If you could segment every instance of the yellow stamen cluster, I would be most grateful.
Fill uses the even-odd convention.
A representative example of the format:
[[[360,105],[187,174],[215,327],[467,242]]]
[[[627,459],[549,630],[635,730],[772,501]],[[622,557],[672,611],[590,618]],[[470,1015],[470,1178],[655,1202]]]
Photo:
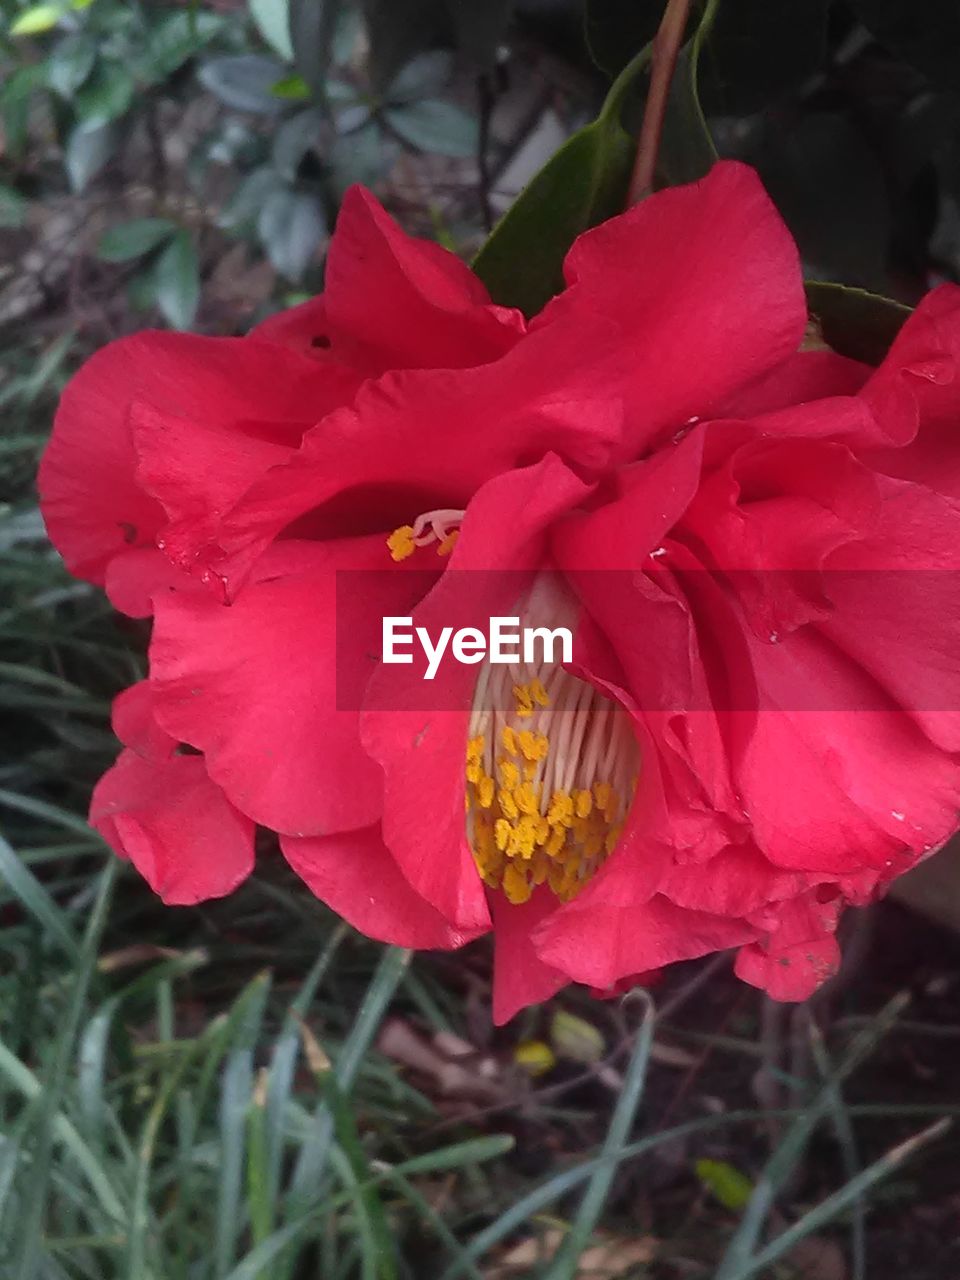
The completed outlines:
[[[423,513],[418,516],[412,525],[403,525],[394,530],[385,541],[392,559],[398,563],[413,555],[419,549],[433,545],[437,555],[441,557],[449,556],[455,547],[459,534],[459,524],[465,514],[462,510],[445,509]]]
[[[558,766],[557,753],[580,748],[591,735],[591,708],[601,699],[590,689],[574,733],[569,717],[577,716],[573,708],[550,719],[552,735],[535,727],[517,727],[551,707],[551,699],[539,678],[512,685],[513,714],[481,716],[485,730],[469,738],[466,751],[466,801],[468,832],[475,861],[486,885],[502,889],[511,904],[527,902],[536,887],[545,883],[562,902],[573,899],[617,845],[629,797],[604,778],[575,780],[584,785],[563,785],[565,773],[578,771]],[[558,684],[582,683],[560,670]],[[593,758],[599,764],[606,753],[594,751]]]

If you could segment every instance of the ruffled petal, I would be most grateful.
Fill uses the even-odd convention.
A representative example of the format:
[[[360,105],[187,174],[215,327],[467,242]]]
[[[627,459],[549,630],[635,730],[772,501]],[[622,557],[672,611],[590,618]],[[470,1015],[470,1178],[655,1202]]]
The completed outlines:
[[[631,974],[755,941],[760,930],[744,921],[683,909],[659,895],[640,905],[628,906],[591,904],[578,910],[576,901],[546,919],[534,934],[534,944],[541,961],[567,975],[572,980],[605,989]]]
[[[737,163],[722,162],[700,182],[663,191],[579,237],[566,258],[564,273],[569,287],[545,309],[532,328],[576,319],[586,336],[600,319],[616,326],[618,333],[603,357],[587,335],[591,350],[623,389],[629,410],[622,457],[635,457],[664,431],[678,431],[692,418],[706,418],[721,408],[741,388],[753,382],[799,349],[807,319],[798,252],[788,231],[753,170]]]
[[[463,368],[497,359],[513,346],[526,328],[521,315],[515,310],[494,306],[480,280],[456,256],[436,243],[408,236],[365,188],[354,186],[344,197],[327,258],[324,301],[332,355],[375,374],[392,369]]]
[[[569,983],[567,975],[540,960],[532,939],[538,926],[557,909],[557,899],[543,886],[524,904],[510,904],[502,893],[490,893],[490,906],[494,927],[493,1019],[497,1026],[507,1023],[524,1007],[545,1001]]]
[[[455,928],[432,906],[410,886],[384,844],[378,826],[365,829],[312,838],[281,837],[281,847],[288,862],[316,896],[368,937],[390,944],[421,949],[454,949],[483,933],[483,927],[465,931]]]
[[[148,760],[132,750],[125,750],[96,786],[91,802],[90,821],[119,856],[129,859],[167,905],[189,905],[229,894],[252,872],[254,861],[254,824],[229,803],[221,790],[210,781],[200,756],[174,756],[164,761]]]
[[[379,650],[382,615],[409,608],[419,586],[419,575],[364,573],[381,565],[385,550],[379,537],[323,545],[294,542],[279,543],[263,560],[259,573],[228,607],[206,592],[170,592],[158,598],[150,658],[157,717],[167,732],[205,752],[209,774],[243,812],[278,831],[294,835],[317,835],[366,826],[380,818],[382,773],[359,745],[358,716],[362,692]],[[337,570],[350,574],[350,591],[338,591]]]

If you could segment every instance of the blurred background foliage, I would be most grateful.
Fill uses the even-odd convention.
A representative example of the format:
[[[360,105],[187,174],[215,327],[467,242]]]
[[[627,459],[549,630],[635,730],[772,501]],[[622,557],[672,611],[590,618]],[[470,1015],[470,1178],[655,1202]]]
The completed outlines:
[[[575,989],[495,1032],[488,1021],[490,954],[484,942],[457,956],[410,956],[356,938],[305,892],[268,846],[243,892],[197,909],[165,909],[105,851],[83,820],[90,787],[114,754],[109,699],[143,670],[144,626],[114,617],[99,592],[69,578],[45,540],[31,483],[60,388],[80,359],[107,340],[148,323],[230,334],[322,287],[324,250],[345,188],[367,182],[407,228],[472,257],[499,216],[513,208],[476,260],[496,296],[533,309],[548,293],[575,230],[619,208],[632,156],[622,125],[635,123],[644,92],[644,59],[608,88],[652,37],[662,12],[659,0],[142,0],[0,0],[0,1277],[4,1280],[393,1280],[515,1279],[938,1280],[960,1273],[958,1145],[940,1124],[960,1109],[954,1061],[960,1032],[960,945],[893,903],[851,921],[846,973],[807,1010],[784,1011],[732,981],[726,961],[678,966],[648,1004],[597,1002]],[[960,273],[960,8],[951,0],[716,0],[695,9],[668,116],[658,181],[697,176],[715,151],[755,163],[799,241],[807,275],[914,301],[929,285]],[[872,347],[887,341],[900,313],[884,311]],[[602,180],[588,177],[583,156],[599,157]]]

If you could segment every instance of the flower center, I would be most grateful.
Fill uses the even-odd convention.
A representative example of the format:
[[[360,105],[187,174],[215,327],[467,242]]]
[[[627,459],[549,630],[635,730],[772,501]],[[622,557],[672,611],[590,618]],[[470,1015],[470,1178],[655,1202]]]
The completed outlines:
[[[413,525],[403,525],[394,530],[387,539],[387,545],[393,560],[398,562],[408,558],[419,548],[436,544],[436,553],[441,556],[449,556],[459,535],[459,526],[465,514],[463,510],[439,509],[419,515]]]
[[[490,888],[501,888],[512,904],[527,902],[536,886],[545,883],[563,902],[574,898],[614,849],[631,803],[639,770],[639,752],[628,716],[619,706],[558,665],[539,663],[483,665],[473,700],[466,752],[466,820],[468,840],[483,880]],[[573,601],[543,576],[536,581],[525,607],[524,625],[569,625],[576,619]]]

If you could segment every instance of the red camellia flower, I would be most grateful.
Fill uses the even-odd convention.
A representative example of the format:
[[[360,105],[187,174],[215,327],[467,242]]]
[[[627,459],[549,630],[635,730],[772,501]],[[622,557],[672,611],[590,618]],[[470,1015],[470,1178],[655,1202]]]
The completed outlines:
[[[781,1000],[806,998],[838,963],[834,930],[843,905],[865,903],[957,829],[960,803],[960,576],[960,290],[945,286],[924,300],[875,371],[825,349],[801,350],[808,319],[796,247],[751,170],[721,163],[702,183],[664,191],[577,239],[565,260],[565,288],[531,321],[491,302],[479,279],[443,248],[406,237],[365,190],[348,193],[329,252],[325,294],[236,339],[153,332],[122,339],[92,357],[66,390],[39,479],[48,530],[73,572],[104,587],[118,610],[153,619],[149,677],[117,698],[114,725],[126,748],[95,790],[90,820],[170,904],[228,894],[251,872],[255,824],[277,831],[284,856],[315,894],[367,935],[406,946],[451,949],[492,929],[495,943],[494,1015],[501,1021],[573,980],[606,990],[628,977],[720,949],[737,948],[737,973]],[[498,615],[575,632],[572,662],[448,665],[434,687],[419,668],[380,662],[382,618],[404,615],[431,634]]]

